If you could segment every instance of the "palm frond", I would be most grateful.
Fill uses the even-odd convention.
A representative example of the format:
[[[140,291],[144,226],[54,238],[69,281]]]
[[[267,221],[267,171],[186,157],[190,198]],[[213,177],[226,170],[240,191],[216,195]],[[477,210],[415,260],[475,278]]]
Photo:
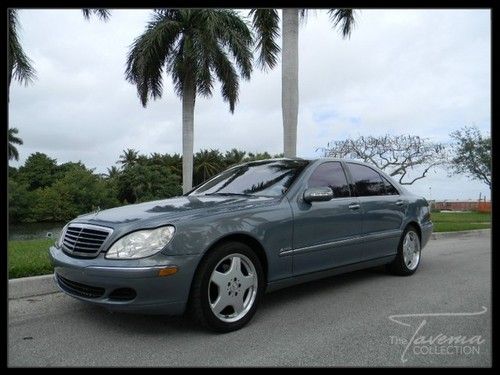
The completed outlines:
[[[216,36],[220,41],[222,45],[230,51],[240,72],[242,78],[249,79],[252,71],[252,54],[250,50],[252,43],[252,35],[250,30],[244,21],[232,10],[217,10],[215,24],[213,27],[215,30]]]
[[[147,26],[145,32],[134,41],[130,48],[127,59],[127,64],[125,74],[127,80],[137,86],[137,91],[143,105],[146,106],[149,98],[155,99],[161,97],[163,88],[162,79],[163,66],[170,52],[173,48],[181,30],[181,26],[179,22],[171,18],[170,13],[157,11]]]
[[[18,137],[15,135],[19,133],[17,128],[9,128],[8,131],[8,154],[9,160],[16,159],[14,160],[19,160],[19,154],[17,148],[13,145],[17,144],[18,145],[22,145],[23,143],[22,139]]]
[[[8,81],[10,86],[12,78],[26,85],[32,82],[36,77],[36,72],[32,65],[32,62],[25,53],[21,45],[18,34],[19,21],[18,21],[16,9],[8,9],[9,29],[8,40],[9,44],[8,55]]]
[[[330,9],[328,12],[330,16],[330,19],[335,29],[340,24],[340,30],[343,37],[350,37],[351,32],[355,25],[355,10],[351,9],[343,8],[338,9]]]
[[[280,48],[276,41],[279,35],[279,16],[276,9],[253,9],[249,12],[252,18],[252,22],[255,32],[256,50],[258,50],[258,60],[259,67],[265,71],[269,68],[272,69],[277,63]]]
[[[90,20],[92,14],[96,16],[100,19],[106,22],[110,19],[111,15],[110,11],[106,9],[100,8],[93,8],[95,9],[87,8],[83,8],[82,10],[83,16],[86,20]]]
[[[221,89],[221,93],[224,101],[228,101],[230,108],[230,112],[234,114],[235,105],[237,101],[238,97],[238,91],[239,87],[238,76],[236,71],[233,65],[228,58],[227,54],[219,47],[214,52],[214,65],[216,74],[218,78],[222,85]]]

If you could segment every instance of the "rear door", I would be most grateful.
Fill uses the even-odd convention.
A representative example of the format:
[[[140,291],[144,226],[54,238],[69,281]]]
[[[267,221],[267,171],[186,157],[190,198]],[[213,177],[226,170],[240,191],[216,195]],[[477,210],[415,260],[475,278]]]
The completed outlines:
[[[345,172],[341,162],[335,161],[321,163],[315,168],[300,192],[298,199],[291,203],[294,217],[293,244],[293,273],[296,275],[328,269],[360,261],[362,254],[361,231],[361,215],[357,199],[351,192]],[[334,198],[329,201],[307,203],[302,198],[303,191],[310,187],[329,187],[333,190]]]
[[[363,217],[362,224],[362,231],[364,246],[362,260],[368,260],[391,255],[396,253],[401,234],[402,226],[408,204],[408,201],[403,198],[395,187],[384,177],[376,170],[365,165],[352,162],[347,162],[348,169],[351,176],[355,192],[358,197]]]

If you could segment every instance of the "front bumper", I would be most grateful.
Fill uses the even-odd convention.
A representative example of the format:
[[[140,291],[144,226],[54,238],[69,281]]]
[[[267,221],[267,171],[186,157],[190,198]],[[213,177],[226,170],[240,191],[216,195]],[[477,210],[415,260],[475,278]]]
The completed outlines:
[[[59,288],[68,295],[83,301],[103,306],[111,310],[120,311],[177,315],[183,313],[188,299],[191,283],[198,261],[198,256],[167,256],[160,253],[147,258],[134,260],[106,260],[103,253],[92,259],[83,259],[71,257],[66,254],[60,249],[53,246],[50,250],[50,257],[54,267],[54,279]],[[179,269],[175,274],[167,276],[159,276],[159,270],[163,268],[175,266]]]

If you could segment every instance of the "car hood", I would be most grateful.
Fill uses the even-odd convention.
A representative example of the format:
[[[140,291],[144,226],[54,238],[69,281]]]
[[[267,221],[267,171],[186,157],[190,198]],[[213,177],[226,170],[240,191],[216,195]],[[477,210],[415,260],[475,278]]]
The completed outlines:
[[[214,196],[183,196],[160,200],[122,206],[82,215],[73,220],[73,222],[82,222],[113,227],[145,221],[160,222],[168,221],[174,223],[177,221],[201,216],[205,216],[226,211],[240,209],[252,208],[258,206],[276,203],[280,199],[273,197],[241,196]]]

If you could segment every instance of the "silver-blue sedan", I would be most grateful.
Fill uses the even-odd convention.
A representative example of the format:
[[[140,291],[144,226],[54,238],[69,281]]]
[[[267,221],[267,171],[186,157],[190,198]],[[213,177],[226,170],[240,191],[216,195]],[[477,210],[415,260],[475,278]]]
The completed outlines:
[[[388,271],[398,275],[411,275],[417,270],[421,257],[421,251],[428,241],[432,231],[428,201],[406,190],[383,172],[367,164],[356,161],[325,158],[311,160],[283,158],[250,162],[231,167],[181,197],[124,206],[79,216],[65,226],[59,239],[49,252],[55,268],[54,277],[59,287],[67,294],[80,300],[120,311],[172,314],[181,314],[186,311],[201,324],[214,330],[225,332],[239,329],[249,322],[265,292],[324,277],[374,266],[385,265]]]

